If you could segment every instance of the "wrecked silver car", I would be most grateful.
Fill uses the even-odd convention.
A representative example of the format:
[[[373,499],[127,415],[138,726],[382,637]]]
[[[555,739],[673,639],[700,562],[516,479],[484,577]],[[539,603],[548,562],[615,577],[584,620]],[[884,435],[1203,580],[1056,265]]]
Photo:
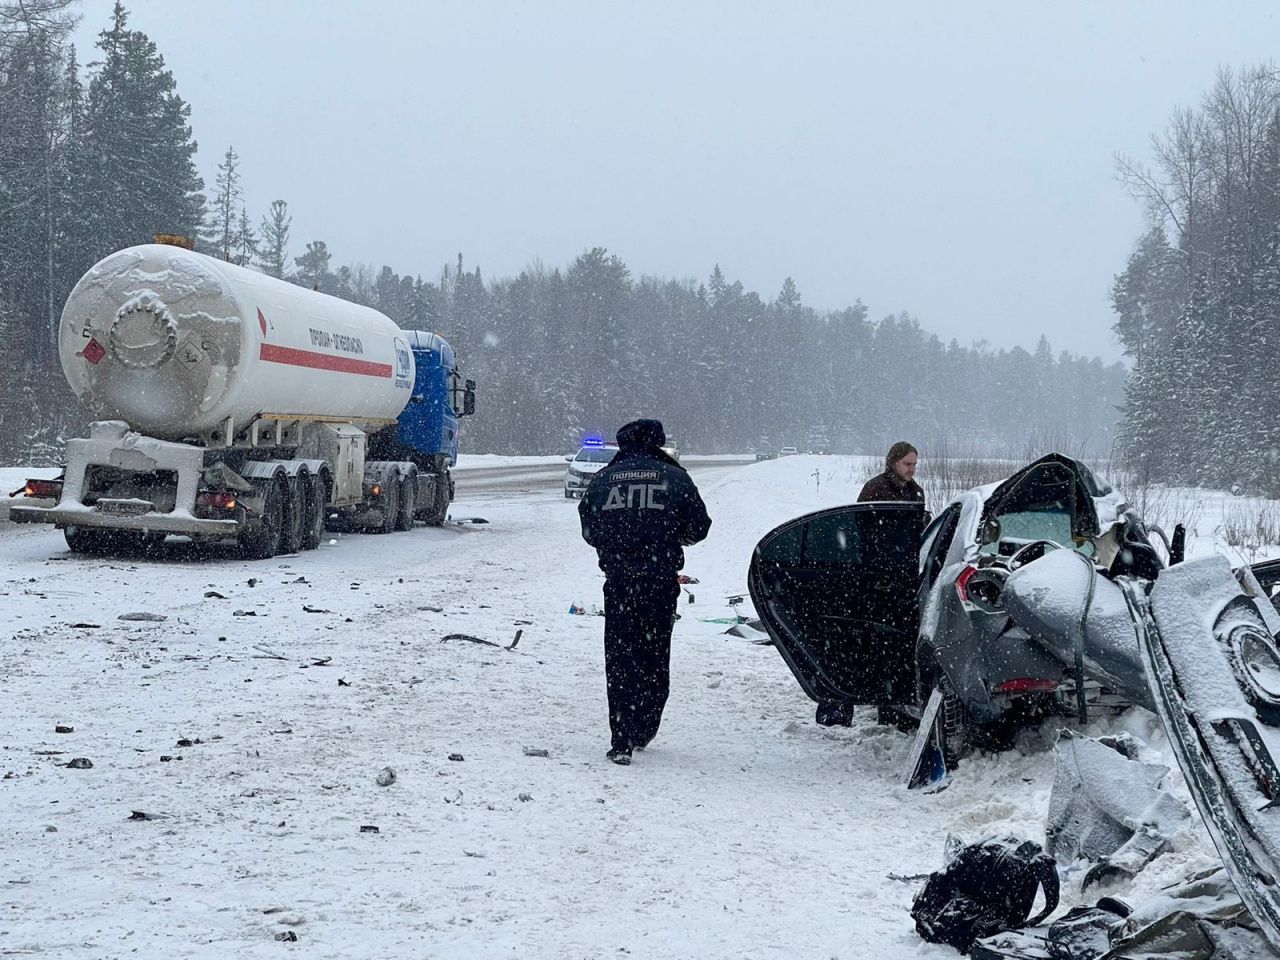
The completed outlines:
[[[1051,454],[999,484],[961,494],[922,532],[918,505],[871,503],[820,511],[782,525],[759,541],[750,568],[750,591],[763,623],[806,693],[813,698],[892,706],[925,722],[917,739],[950,742],[940,756],[950,767],[961,748],[1000,725],[1062,709],[1086,714],[1097,703],[1141,704],[1161,719],[1184,779],[1241,899],[1268,942],[1280,948],[1280,612],[1280,560],[1235,569],[1220,555],[1183,561],[1180,530],[1160,553],[1153,542],[1163,539],[1079,462]],[[1162,802],[1162,768],[1111,769],[1126,764],[1119,746],[1078,742],[1059,749],[1059,795],[1047,834],[1064,855],[1094,860],[1103,868],[1129,874],[1153,857],[1182,817],[1176,805]],[[1100,765],[1110,772],[1079,785],[1072,773]],[[1126,783],[1123,799],[1108,789]],[[1140,799],[1141,816],[1127,810]]]
[[[1168,562],[1180,559],[1180,536],[1159,550],[1142,520],[1111,487],[1098,481],[1084,463],[1053,453],[1026,466],[1002,482],[961,493],[925,528],[920,504],[864,502],[809,514],[776,528],[757,544],[750,567],[749,590],[763,624],[805,692],[816,701],[876,704],[886,716],[918,721],[933,689],[940,691],[944,754],[949,768],[976,743],[999,748],[1018,727],[1054,711],[1086,714],[1091,707],[1151,703],[1121,581],[1151,582]]]

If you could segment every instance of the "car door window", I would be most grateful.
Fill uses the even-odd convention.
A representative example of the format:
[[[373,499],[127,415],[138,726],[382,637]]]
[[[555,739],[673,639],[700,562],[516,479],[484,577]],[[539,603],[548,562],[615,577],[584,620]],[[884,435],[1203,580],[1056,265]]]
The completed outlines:
[[[957,530],[961,511],[961,504],[957,503],[952,505],[939,516],[925,533],[920,555],[921,563],[922,589],[927,591],[940,573]]]
[[[805,550],[805,565],[820,567],[858,566],[862,560],[856,514],[845,513],[818,518],[808,523]]]

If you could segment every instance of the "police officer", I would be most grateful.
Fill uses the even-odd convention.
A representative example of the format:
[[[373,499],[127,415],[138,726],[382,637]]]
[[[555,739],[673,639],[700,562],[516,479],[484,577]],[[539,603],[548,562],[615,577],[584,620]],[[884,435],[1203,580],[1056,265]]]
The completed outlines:
[[[700,495],[685,469],[661,449],[666,437],[661,422],[643,418],[624,425],[617,433],[619,453],[593,477],[579,507],[583,539],[597,550],[600,568],[605,572],[605,665],[611,736],[608,759],[622,765],[630,764],[633,749],[644,749],[658,731],[669,688],[670,643],[679,591],[677,575],[684,563],[683,548],[705,539],[711,523]]]

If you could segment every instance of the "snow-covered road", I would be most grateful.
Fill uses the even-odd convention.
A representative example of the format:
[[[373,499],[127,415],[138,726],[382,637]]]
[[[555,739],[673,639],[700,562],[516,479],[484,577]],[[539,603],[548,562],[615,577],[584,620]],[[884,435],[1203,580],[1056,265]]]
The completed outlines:
[[[570,603],[601,604],[600,576],[559,487],[470,496],[461,472],[455,516],[484,516],[490,523],[330,539],[316,552],[254,563],[217,556],[118,561],[72,556],[55,530],[0,525],[0,679],[4,684],[0,790],[0,956],[268,958],[299,950],[309,958],[956,957],[915,937],[907,912],[916,885],[889,877],[935,870],[948,831],[970,839],[1004,830],[1042,840],[1053,762],[1044,750],[969,761],[944,794],[921,796],[899,786],[909,738],[861,715],[850,730],[815,727],[812,708],[774,650],[723,635],[727,595],[743,591],[751,546],[771,527],[810,508],[852,500],[863,475],[847,457],[795,458],[745,466],[701,465],[695,474],[715,522],[708,542],[691,550],[685,571],[701,579],[674,632],[672,694],[659,740],[628,769],[608,764],[600,617],[567,615]],[[1137,896],[1216,858],[1197,826],[1124,892]],[[1136,711],[1117,722],[1159,749],[1164,741],[1150,716]],[[523,629],[516,650],[442,638],[455,632],[506,645]],[[162,622],[118,619],[136,611],[167,616]],[[386,765],[398,775],[389,787],[374,782]],[[83,756],[92,769],[65,766]]]

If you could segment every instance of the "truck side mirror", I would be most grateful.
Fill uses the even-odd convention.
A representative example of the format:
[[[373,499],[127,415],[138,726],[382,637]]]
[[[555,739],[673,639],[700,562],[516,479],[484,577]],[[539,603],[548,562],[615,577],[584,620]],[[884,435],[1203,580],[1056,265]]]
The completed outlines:
[[[467,416],[475,414],[476,402],[476,381],[469,379],[465,381],[465,388],[463,396],[463,408],[461,412],[461,416]]]

